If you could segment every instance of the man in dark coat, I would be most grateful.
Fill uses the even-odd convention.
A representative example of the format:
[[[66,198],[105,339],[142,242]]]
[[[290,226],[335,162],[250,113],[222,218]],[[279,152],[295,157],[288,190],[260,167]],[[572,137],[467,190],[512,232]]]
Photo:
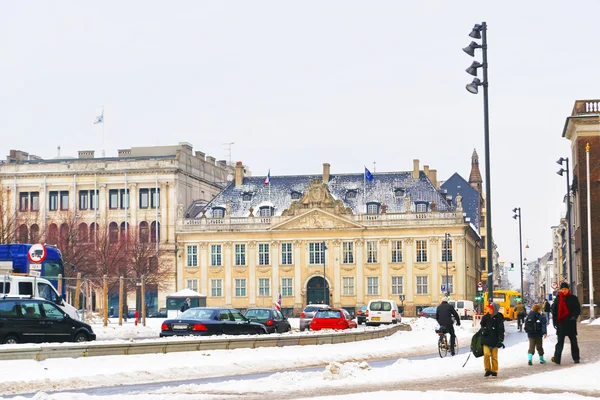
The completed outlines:
[[[447,298],[444,298],[441,304],[437,307],[436,314],[436,319],[439,325],[444,328],[449,332],[450,336],[450,341],[451,355],[454,356],[455,354],[455,347],[456,337],[453,325],[452,316],[456,322],[457,326],[461,324],[459,315],[453,306],[448,303]]]
[[[495,303],[490,303],[487,308],[487,312],[482,318],[480,323],[481,327],[482,340],[484,352],[484,359],[485,377],[492,376],[497,376],[498,368],[498,350],[500,347],[504,347],[504,318],[499,312],[499,305]]]
[[[549,324],[550,320],[550,316],[549,315],[551,310],[551,306],[548,300],[546,299],[544,303],[544,311],[547,323]]]
[[[552,362],[560,365],[562,352],[564,345],[565,337],[570,338],[571,348],[571,352],[574,363],[580,363],[580,357],[577,339],[577,320],[581,311],[581,307],[578,298],[570,293],[569,286],[567,282],[562,282],[560,286],[560,290],[555,300],[552,305],[552,312],[553,324],[557,333],[557,343],[555,347],[554,357],[552,357]]]

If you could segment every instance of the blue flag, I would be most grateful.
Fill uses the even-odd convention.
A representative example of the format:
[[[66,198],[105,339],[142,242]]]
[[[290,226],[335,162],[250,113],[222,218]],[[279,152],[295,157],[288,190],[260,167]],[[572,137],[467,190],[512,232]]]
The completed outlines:
[[[371,172],[365,167],[365,179],[369,181],[373,181],[374,178]]]

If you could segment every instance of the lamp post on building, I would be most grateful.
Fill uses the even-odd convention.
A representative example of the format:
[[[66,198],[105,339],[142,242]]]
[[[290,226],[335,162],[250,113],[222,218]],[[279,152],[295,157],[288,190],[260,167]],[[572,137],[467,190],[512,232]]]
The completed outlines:
[[[323,304],[329,304],[329,300],[327,297],[327,291],[326,270],[326,249],[327,251],[326,242],[324,241],[322,242],[323,254],[323,283],[324,287],[323,292]]]
[[[519,246],[520,254],[520,276],[521,296],[524,301],[523,280],[523,265],[522,242],[522,238],[521,215],[521,209],[522,208],[518,207],[512,210],[515,215],[513,215],[513,219],[517,219],[518,217],[519,227],[519,240],[520,248]]]
[[[484,119],[485,154],[486,196],[486,246],[489,251],[493,250],[492,229],[491,184],[490,161],[489,124],[488,89],[488,72],[487,49],[487,25],[485,21],[480,24],[475,24],[469,36],[475,39],[482,39],[482,44],[472,41],[467,47],[463,48],[464,52],[474,58],[475,50],[479,48],[482,50],[482,64],[476,61],[465,71],[475,77],[471,83],[466,85],[467,91],[473,94],[477,94],[479,85],[483,87]],[[487,257],[487,269],[488,299],[493,299],[493,262],[492,258],[489,254]],[[483,81],[477,78],[477,69],[481,67],[483,71]]]
[[[562,167],[557,173],[558,175],[562,176],[566,171],[567,195],[567,214],[566,212],[568,228],[567,229],[568,238],[567,239],[567,249],[568,255],[569,271],[568,280],[572,291],[576,294],[575,286],[573,286],[572,263],[571,238],[571,215],[570,211],[571,207],[571,193],[569,171],[569,157],[563,158],[562,156],[556,163],[562,166],[564,161],[566,165],[566,169]],[[563,270],[563,278],[567,280],[566,266]]]
[[[449,239],[451,235],[449,233],[445,233],[445,255],[444,253],[446,264],[446,280],[445,284],[446,290],[446,296],[450,296],[449,278],[448,263],[448,245]]]

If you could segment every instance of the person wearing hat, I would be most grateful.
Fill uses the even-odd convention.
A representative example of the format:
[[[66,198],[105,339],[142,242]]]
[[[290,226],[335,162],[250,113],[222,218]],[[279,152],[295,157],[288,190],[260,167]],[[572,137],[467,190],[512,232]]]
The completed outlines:
[[[451,355],[454,356],[455,354],[455,347],[456,337],[454,327],[454,320],[459,327],[462,324],[459,316],[457,312],[454,307],[448,303],[449,297],[444,297],[441,303],[436,310],[436,319],[441,328],[443,326],[450,335],[450,343]]]
[[[500,347],[504,347],[504,320],[503,316],[499,311],[500,306],[496,303],[490,303],[487,308],[487,312],[482,318],[480,322],[483,348],[484,352],[484,359],[485,377],[492,376],[497,376],[498,370],[498,350]]]
[[[563,281],[560,285],[560,290],[557,295],[555,300],[552,305],[552,312],[553,324],[557,333],[557,343],[555,347],[554,357],[550,360],[556,364],[560,364],[562,352],[564,345],[565,337],[569,338],[571,345],[571,353],[574,363],[580,363],[580,358],[579,349],[577,341],[577,320],[581,311],[581,306],[577,297],[571,294],[568,283]]]

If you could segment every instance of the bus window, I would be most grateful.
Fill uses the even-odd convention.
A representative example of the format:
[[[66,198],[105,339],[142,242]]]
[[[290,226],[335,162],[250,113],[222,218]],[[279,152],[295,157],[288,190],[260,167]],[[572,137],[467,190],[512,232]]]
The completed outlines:
[[[26,295],[33,296],[33,283],[31,282],[18,282],[18,294],[21,295]]]
[[[513,308],[516,306],[517,302],[517,297],[515,296],[510,296],[510,307]]]
[[[58,279],[58,276],[61,272],[61,265],[57,263],[48,262],[44,262],[44,273],[43,277],[48,280],[55,281]]]
[[[502,303],[506,301],[506,294],[502,293],[494,293],[494,296],[493,301],[497,303]]]

